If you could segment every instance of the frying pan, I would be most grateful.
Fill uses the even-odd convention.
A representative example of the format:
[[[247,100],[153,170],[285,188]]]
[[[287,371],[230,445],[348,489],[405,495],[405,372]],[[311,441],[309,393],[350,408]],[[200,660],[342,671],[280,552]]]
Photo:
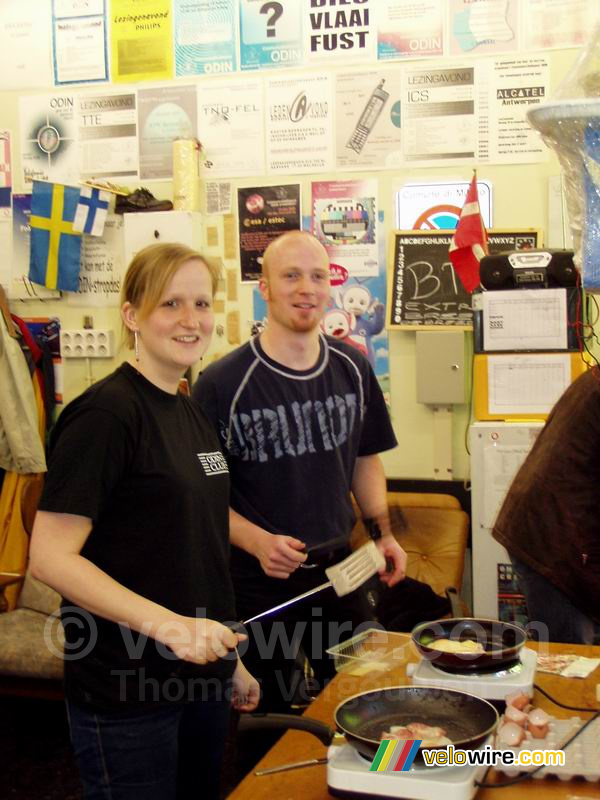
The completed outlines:
[[[447,736],[458,749],[477,749],[495,729],[498,722],[498,713],[492,704],[485,700],[462,691],[422,686],[394,686],[369,691],[352,696],[339,704],[334,713],[334,717],[337,729],[356,750],[370,760],[374,758],[384,733],[393,725],[407,725],[413,721],[445,728]],[[287,728],[303,730],[314,735],[327,745],[331,744],[337,733],[323,723],[307,717],[281,714],[263,715],[243,715],[240,720],[240,731],[269,728]],[[417,753],[416,762],[422,761],[421,754]]]
[[[516,659],[527,638],[526,631],[521,626],[492,619],[474,618],[451,618],[422,623],[416,626],[411,633],[412,642],[423,657],[434,662],[438,666],[458,671],[467,671],[499,667]],[[430,646],[434,641],[443,638],[458,641],[470,641],[479,642],[484,648],[483,653],[449,653],[434,649]]]

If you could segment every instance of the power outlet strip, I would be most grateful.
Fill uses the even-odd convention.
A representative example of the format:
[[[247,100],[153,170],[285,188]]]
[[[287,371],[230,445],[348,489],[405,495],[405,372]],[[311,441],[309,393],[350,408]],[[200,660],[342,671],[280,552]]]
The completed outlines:
[[[61,330],[60,335],[61,355],[65,358],[108,358],[114,356],[113,331],[109,329],[75,329],[73,330]]]

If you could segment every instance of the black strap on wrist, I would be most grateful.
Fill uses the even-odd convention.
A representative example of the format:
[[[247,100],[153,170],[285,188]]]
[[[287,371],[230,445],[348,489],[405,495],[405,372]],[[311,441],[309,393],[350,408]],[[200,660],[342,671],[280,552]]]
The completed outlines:
[[[364,518],[363,521],[368,534],[371,540],[376,541],[382,538],[382,532],[380,527],[378,523],[375,519],[371,518]]]

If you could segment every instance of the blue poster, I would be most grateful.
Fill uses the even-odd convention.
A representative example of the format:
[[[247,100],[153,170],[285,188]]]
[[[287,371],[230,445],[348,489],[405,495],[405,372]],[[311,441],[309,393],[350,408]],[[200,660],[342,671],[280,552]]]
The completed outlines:
[[[202,74],[211,75],[235,72],[237,67],[235,25],[233,0],[174,0],[174,26],[175,72],[177,76]]]
[[[289,67],[298,66],[302,61],[302,30],[300,0],[285,0],[285,2],[265,2],[261,0],[240,0],[240,57],[242,70],[253,70],[274,67]]]

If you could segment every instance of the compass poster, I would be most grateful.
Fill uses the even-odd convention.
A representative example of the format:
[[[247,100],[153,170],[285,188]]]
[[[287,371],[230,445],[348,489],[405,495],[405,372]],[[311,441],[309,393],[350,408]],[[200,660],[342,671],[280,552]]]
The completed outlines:
[[[79,179],[75,99],[73,95],[57,95],[24,97],[19,101],[21,141],[21,161],[23,181],[26,186],[31,185],[34,180],[55,181],[66,183],[76,183]]]

